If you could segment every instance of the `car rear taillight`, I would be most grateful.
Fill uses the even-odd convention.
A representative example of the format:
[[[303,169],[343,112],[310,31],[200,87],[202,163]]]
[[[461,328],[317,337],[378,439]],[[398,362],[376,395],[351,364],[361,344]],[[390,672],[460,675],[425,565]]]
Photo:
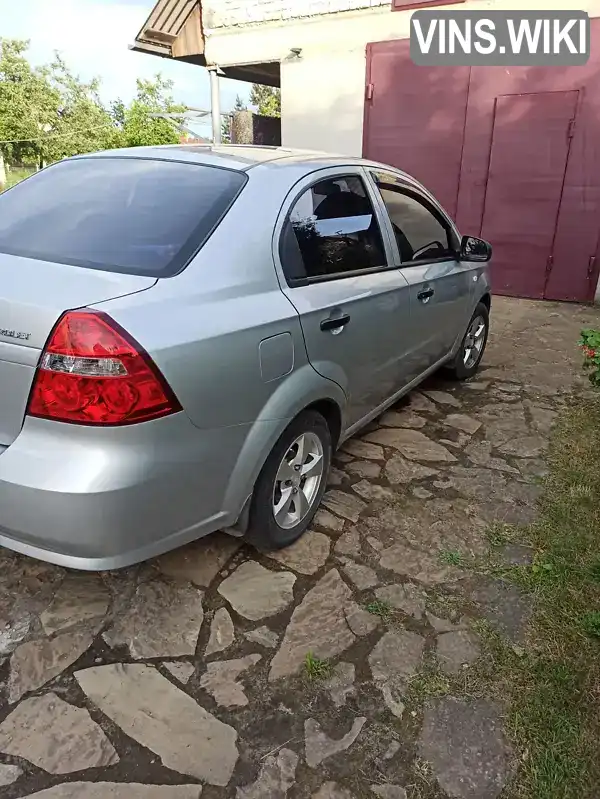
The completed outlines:
[[[109,316],[103,312],[80,310],[66,312],[58,321],[43,351],[29,399],[27,413],[32,416],[66,422],[95,425],[123,425],[158,418],[181,410],[181,406],[159,370],[141,346]]]

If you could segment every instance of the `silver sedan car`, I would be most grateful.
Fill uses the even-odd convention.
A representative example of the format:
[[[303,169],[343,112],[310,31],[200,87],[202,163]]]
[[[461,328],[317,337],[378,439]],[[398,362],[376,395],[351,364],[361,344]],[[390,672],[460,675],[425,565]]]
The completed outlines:
[[[261,550],[283,548],[299,538],[309,525],[324,493],[332,454],[339,445],[439,367],[445,366],[460,380],[476,372],[486,345],[490,311],[489,244],[477,238],[462,236],[436,199],[414,179],[395,168],[359,159],[275,148],[172,146],[111,151],[69,159],[48,167],[0,196],[0,545],[63,566],[92,570],[119,568],[154,556],[220,529],[245,537]]]

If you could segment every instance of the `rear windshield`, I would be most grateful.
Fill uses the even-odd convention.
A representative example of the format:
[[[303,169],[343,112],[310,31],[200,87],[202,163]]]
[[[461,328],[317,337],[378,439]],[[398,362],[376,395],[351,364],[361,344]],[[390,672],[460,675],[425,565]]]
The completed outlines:
[[[59,162],[0,195],[0,252],[14,255],[94,269],[165,278],[179,271],[203,244],[229,208],[246,181],[245,173],[199,164],[128,157],[98,157]]]

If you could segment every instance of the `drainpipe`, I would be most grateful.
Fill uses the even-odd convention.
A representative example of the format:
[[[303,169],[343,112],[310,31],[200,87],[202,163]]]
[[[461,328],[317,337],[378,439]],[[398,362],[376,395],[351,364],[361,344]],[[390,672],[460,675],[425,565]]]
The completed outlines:
[[[212,126],[213,144],[221,144],[221,125],[220,102],[219,80],[218,67],[214,66],[209,68],[211,96],[211,112]]]

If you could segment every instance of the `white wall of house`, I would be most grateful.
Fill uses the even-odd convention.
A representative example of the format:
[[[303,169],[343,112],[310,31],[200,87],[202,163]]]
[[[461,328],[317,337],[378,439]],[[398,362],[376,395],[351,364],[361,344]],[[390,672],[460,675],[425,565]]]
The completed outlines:
[[[324,150],[350,155],[361,155],[367,43],[408,37],[411,12],[391,12],[391,0],[204,0],[203,5],[203,21],[206,40],[205,53],[209,63],[225,66],[270,61],[281,61],[282,117],[282,141],[285,146]],[[562,9],[569,5],[562,0],[489,0],[445,7],[473,10],[537,10]],[[600,0],[578,0],[577,7],[595,17],[600,15]],[[291,48],[302,48],[300,58],[291,55]]]
[[[319,16],[331,13],[335,13],[380,6],[389,6],[389,0],[203,0],[202,4],[204,33],[227,28],[255,23],[276,22]]]
[[[322,53],[315,54],[304,62],[290,62],[282,65],[281,74],[282,98],[282,145],[292,147],[301,147],[348,155],[362,155],[362,111],[365,86],[365,60],[359,49],[342,51],[334,56]]]

